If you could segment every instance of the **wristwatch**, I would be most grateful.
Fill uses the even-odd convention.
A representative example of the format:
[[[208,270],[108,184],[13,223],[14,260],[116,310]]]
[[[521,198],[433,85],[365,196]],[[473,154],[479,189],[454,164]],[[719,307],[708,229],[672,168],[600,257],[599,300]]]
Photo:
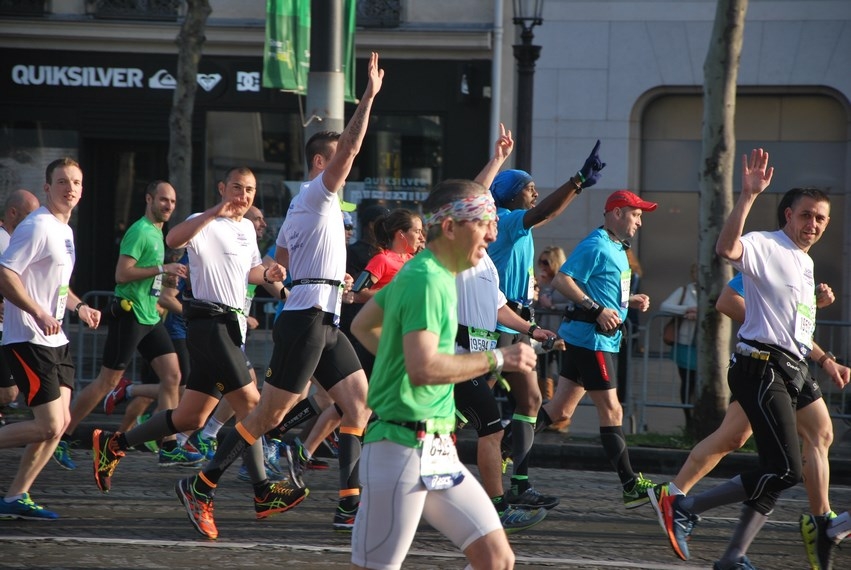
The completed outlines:
[[[529,337],[532,337],[534,331],[540,328],[538,324],[534,322],[532,322],[529,328],[527,333]]]

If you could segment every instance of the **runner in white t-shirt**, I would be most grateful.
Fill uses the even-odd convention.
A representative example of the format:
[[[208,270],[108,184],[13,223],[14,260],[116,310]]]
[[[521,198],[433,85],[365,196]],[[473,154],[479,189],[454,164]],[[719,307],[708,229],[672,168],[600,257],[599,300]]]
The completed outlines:
[[[312,376],[327,390],[342,412],[339,443],[340,499],[334,518],[334,529],[347,530],[353,526],[361,493],[357,469],[361,448],[361,439],[370,414],[366,406],[367,380],[351,344],[338,328],[341,299],[345,287],[350,287],[351,277],[345,274],[345,235],[339,195],[363,142],[373,101],[381,87],[384,72],[378,68],[378,55],[374,52],[369,60],[368,85],[343,134],[325,132],[314,135],[306,144],[310,181],[304,184],[291,204],[277,241],[276,259],[292,276],[292,288],[283,311],[273,327],[274,346],[259,405],[243,419],[221,444],[213,461],[191,484],[197,495],[203,496],[225,467],[242,454],[243,449],[280,424],[286,414],[300,399],[303,390]],[[297,470],[290,480],[308,493],[300,474],[312,452],[332,429],[332,425],[317,440],[297,449],[297,456],[290,458],[290,467]]]
[[[46,169],[45,206],[38,208],[17,227],[6,250],[0,259],[0,292],[6,299],[3,350],[21,393],[25,394],[34,418],[3,427],[0,431],[0,449],[27,444],[18,471],[0,503],[0,519],[57,519],[58,515],[33,502],[29,495],[29,489],[51,456],[70,418],[70,403],[74,380],[74,368],[70,355],[68,340],[62,329],[62,322],[69,307],[91,328],[97,328],[100,322],[100,312],[83,303],[70,289],[69,284],[75,260],[74,236],[68,222],[82,194],[82,172],[78,164],[68,157],[51,162]]]

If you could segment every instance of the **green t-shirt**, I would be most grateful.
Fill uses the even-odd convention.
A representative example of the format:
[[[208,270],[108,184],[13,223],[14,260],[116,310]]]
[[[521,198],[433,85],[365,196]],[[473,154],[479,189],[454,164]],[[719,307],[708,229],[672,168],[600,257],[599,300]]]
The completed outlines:
[[[120,254],[136,259],[136,265],[141,268],[158,266],[164,262],[164,246],[162,229],[157,228],[147,217],[143,217],[127,229],[120,245]],[[160,320],[156,305],[162,286],[162,274],[156,276],[116,285],[115,296],[132,301],[134,314],[140,324],[149,325],[157,324]]]
[[[388,422],[412,422],[433,419],[441,420],[441,431],[446,434],[454,424],[455,407],[453,385],[413,386],[406,371],[403,349],[403,336],[410,332],[426,330],[439,336],[438,352],[454,355],[454,341],[457,330],[457,299],[455,277],[434,256],[431,251],[425,250],[406,263],[391,282],[379,291],[374,298],[384,312],[382,333],[368,391],[367,403],[381,421],[374,422],[368,427],[364,441],[368,443],[385,439],[413,448],[419,446],[414,431]]]

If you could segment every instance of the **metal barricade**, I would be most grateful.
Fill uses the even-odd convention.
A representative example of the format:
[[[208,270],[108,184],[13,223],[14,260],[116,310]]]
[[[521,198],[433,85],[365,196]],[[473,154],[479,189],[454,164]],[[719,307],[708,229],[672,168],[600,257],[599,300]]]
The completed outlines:
[[[814,340],[823,350],[834,352],[838,362],[847,366],[851,365],[851,351],[849,351],[849,338],[851,338],[851,322],[843,321],[816,321]],[[809,361],[812,374],[818,381],[831,416],[835,419],[840,419],[851,425],[851,396],[848,388],[840,390],[813,361]]]

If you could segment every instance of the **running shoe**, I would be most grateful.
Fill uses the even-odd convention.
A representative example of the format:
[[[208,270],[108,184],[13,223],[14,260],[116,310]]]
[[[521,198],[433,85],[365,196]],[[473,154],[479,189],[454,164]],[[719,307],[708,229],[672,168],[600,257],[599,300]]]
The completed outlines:
[[[544,508],[535,509],[519,508],[507,505],[505,509],[499,514],[500,520],[507,535],[528,529],[538,524],[547,516],[548,511]]]
[[[116,405],[127,399],[127,388],[132,385],[132,381],[125,377],[121,377],[116,387],[108,393],[103,402],[103,407],[105,414],[110,415],[113,413]]]
[[[280,462],[280,446],[273,440],[267,441],[265,436],[263,440],[264,464],[265,470],[268,477],[271,481],[279,481],[285,478],[285,474]]]
[[[521,493],[514,493],[511,491],[506,492],[505,501],[511,506],[523,509],[534,509],[541,508],[549,510],[558,505],[560,501],[559,497],[543,495],[534,487],[530,487]]]
[[[204,456],[197,452],[190,451],[185,446],[177,446],[170,450],[162,448],[159,451],[159,458],[158,465],[161,467],[193,467],[204,461]]]
[[[323,444],[327,447],[334,458],[339,458],[339,431],[340,430],[336,429],[323,440]]]
[[[721,566],[720,562],[716,561],[713,565],[713,570],[757,570],[752,564],[749,560],[747,556],[744,556],[731,566]]]
[[[76,465],[71,458],[70,451],[70,443],[66,440],[60,440],[55,449],[53,455],[53,459],[63,468],[67,470],[72,470],[76,469]]]
[[[832,566],[832,557],[836,543],[828,537],[826,532],[831,520],[837,517],[836,513],[831,512],[824,516],[818,516],[810,514],[802,514],[800,520],[800,530],[803,540],[810,569],[815,570],[830,570]]]
[[[289,482],[271,483],[266,494],[263,498],[255,496],[255,510],[257,519],[262,519],[274,514],[287,511],[294,507],[304,500],[309,495],[309,489],[302,487],[296,487],[289,484]]]
[[[10,503],[0,498],[0,520],[24,519],[25,520],[54,520],[59,518],[59,515],[42,507],[33,501],[28,493],[24,493],[22,497]]]
[[[851,516],[847,510],[830,520],[830,525],[827,530],[828,537],[838,544],[851,534]]]
[[[685,496],[676,494],[668,495],[661,500],[660,505],[664,518],[666,534],[675,553],[683,560],[689,560],[688,541],[696,524],[700,521],[700,517],[684,509],[680,505]]]
[[[665,531],[665,526],[664,519],[661,507],[661,503],[664,498],[670,494],[670,488],[667,482],[652,486],[647,492],[648,498],[650,503],[657,515],[660,526]]]
[[[311,457],[307,463],[307,468],[313,470],[328,470],[330,466],[328,462],[315,457]]]
[[[341,507],[343,506],[338,505],[334,515],[333,528],[336,531],[350,532],[353,528],[358,511],[359,505],[349,512]]]
[[[97,428],[93,430],[93,459],[94,475],[97,486],[102,492],[107,493],[111,487],[111,478],[114,473],[121,458],[125,456],[125,452],[118,448],[115,438],[117,434],[110,432],[101,430]]]
[[[278,475],[272,472],[267,465],[264,464],[266,476],[269,481],[275,482],[287,480],[286,476],[281,471]],[[247,467],[244,462],[237,475],[237,479],[241,481],[251,483],[251,478]]]
[[[632,509],[643,505],[649,502],[649,498],[648,493],[654,486],[651,480],[644,478],[640,472],[636,477],[632,487],[629,491],[623,490],[623,498],[624,504],[627,509]]]
[[[217,449],[218,440],[215,437],[209,438],[204,437],[201,431],[197,431],[191,435],[188,441],[192,446],[195,449],[207,460],[212,460]]]
[[[178,481],[175,486],[175,491],[179,499],[185,508],[192,524],[201,535],[214,540],[218,537],[218,533],[213,516],[213,494],[207,495],[195,490],[195,476]]]
[[[290,479],[297,487],[301,488],[305,487],[303,476],[307,468],[308,461],[304,456],[304,451],[303,446],[297,444],[293,446],[286,446],[285,451],[288,463],[288,467],[290,475]]]

